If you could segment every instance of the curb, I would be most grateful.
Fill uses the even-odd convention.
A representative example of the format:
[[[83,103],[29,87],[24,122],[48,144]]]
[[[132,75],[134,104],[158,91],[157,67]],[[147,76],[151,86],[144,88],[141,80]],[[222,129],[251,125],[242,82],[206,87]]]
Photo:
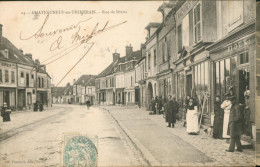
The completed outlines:
[[[143,156],[144,160],[148,163],[148,166],[161,166],[161,165],[150,152],[146,149],[132,133],[121,123],[116,119],[110,111],[110,110],[105,108],[99,107],[97,107],[104,110],[108,112],[112,117],[120,126],[125,132],[126,134],[133,143],[135,145],[136,149],[140,151],[140,152]]]

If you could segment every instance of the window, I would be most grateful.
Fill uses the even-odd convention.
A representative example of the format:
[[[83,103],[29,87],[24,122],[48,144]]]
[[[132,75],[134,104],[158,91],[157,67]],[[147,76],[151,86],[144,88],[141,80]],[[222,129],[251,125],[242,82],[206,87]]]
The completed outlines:
[[[169,60],[170,60],[171,56],[171,41],[170,40],[166,41],[167,43],[167,55],[166,59]]]
[[[150,69],[151,58],[151,54],[149,54],[148,57],[148,69]]]
[[[26,86],[29,87],[29,82],[30,84],[29,79],[29,73],[26,73]]]
[[[5,70],[5,82],[9,82],[9,71],[7,70]]]
[[[163,40],[162,42],[162,52],[163,62],[165,62],[166,61],[165,56],[165,44]]]
[[[240,60],[240,64],[242,64],[249,63],[249,59],[248,52],[246,52],[239,55]]]
[[[228,87],[231,85],[230,74],[230,59],[224,59],[226,60],[222,60],[215,63],[215,95],[218,95],[224,98],[224,96],[227,92],[228,91]]]
[[[88,88],[88,94],[92,94],[92,88]]]
[[[202,33],[201,26],[202,28],[201,23],[201,5],[199,2],[195,7],[193,11],[194,15],[193,13],[194,19],[192,20],[194,20],[193,24],[194,23],[193,27],[194,25],[194,40],[195,44],[201,41],[202,40],[201,31]]]
[[[34,79],[34,75],[32,73],[31,75],[31,79]]]
[[[44,78],[42,78],[42,88],[44,88]]]
[[[178,33],[178,52],[180,53],[182,49],[182,25],[179,25],[177,29]]]
[[[14,71],[11,71],[11,83],[15,83],[15,75]]]
[[[2,83],[2,70],[0,68],[0,83]]]
[[[154,66],[156,66],[156,62],[157,64],[156,60],[157,62],[156,58],[157,60],[156,50],[154,50]]]
[[[20,76],[22,77],[20,78],[24,78],[24,72],[21,72]]]
[[[131,75],[131,86],[133,86],[133,79]]]
[[[33,88],[33,94],[35,94],[35,90]]]
[[[182,21],[181,29],[182,45],[183,46],[189,46],[189,29],[190,31],[189,24],[189,14],[187,14]]]
[[[41,88],[41,79],[42,78],[38,77],[38,88]]]

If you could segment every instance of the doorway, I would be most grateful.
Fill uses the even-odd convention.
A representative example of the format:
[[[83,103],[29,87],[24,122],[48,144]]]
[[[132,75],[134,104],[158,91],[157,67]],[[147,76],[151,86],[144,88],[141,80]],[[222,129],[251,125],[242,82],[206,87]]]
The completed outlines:
[[[192,74],[188,74],[187,76],[186,74],[186,96],[190,96],[191,98],[192,84]]]
[[[244,93],[246,90],[250,90],[249,83],[250,79],[249,81],[249,74],[250,74],[247,69],[243,69],[239,70],[239,95],[238,94],[239,99],[239,103],[244,104],[245,104],[245,100]]]

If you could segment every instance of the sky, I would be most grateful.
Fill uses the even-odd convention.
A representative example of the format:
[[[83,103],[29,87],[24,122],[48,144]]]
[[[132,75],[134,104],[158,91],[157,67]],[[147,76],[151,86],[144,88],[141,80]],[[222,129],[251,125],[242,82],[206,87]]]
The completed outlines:
[[[22,49],[24,53],[31,53],[34,59],[39,59],[41,63],[47,65],[47,71],[52,78],[52,83],[57,86],[65,86],[68,82],[72,83],[73,79],[76,79],[85,74],[92,74],[97,75],[109,65],[112,61],[112,53],[117,52],[121,57],[125,56],[125,47],[131,44],[134,51],[140,49],[141,43],[144,43],[147,35],[145,28],[150,22],[161,22],[162,18],[161,13],[157,11],[158,7],[162,4],[162,1],[125,1],[99,2],[95,1],[91,2],[73,2],[69,1],[61,2],[0,2],[0,22],[3,26],[3,36],[9,39],[18,49]],[[94,35],[90,40],[88,44],[84,43],[75,47],[81,41],[74,42],[77,35],[83,36],[89,35],[97,24],[96,30],[102,30],[103,27],[114,27],[98,34]],[[82,10],[89,13],[81,14],[77,14],[74,12]],[[56,11],[48,15],[42,11]],[[66,14],[56,13],[59,12],[71,12]],[[91,48],[89,43],[94,43]],[[58,58],[58,60],[50,62]],[[67,31],[62,30],[67,29]]]

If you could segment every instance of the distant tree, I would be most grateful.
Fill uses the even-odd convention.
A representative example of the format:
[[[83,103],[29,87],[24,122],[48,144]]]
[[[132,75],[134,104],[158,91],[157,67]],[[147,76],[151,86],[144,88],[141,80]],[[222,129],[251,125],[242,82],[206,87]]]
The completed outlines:
[[[70,86],[70,82],[69,81],[66,85],[66,87]]]

